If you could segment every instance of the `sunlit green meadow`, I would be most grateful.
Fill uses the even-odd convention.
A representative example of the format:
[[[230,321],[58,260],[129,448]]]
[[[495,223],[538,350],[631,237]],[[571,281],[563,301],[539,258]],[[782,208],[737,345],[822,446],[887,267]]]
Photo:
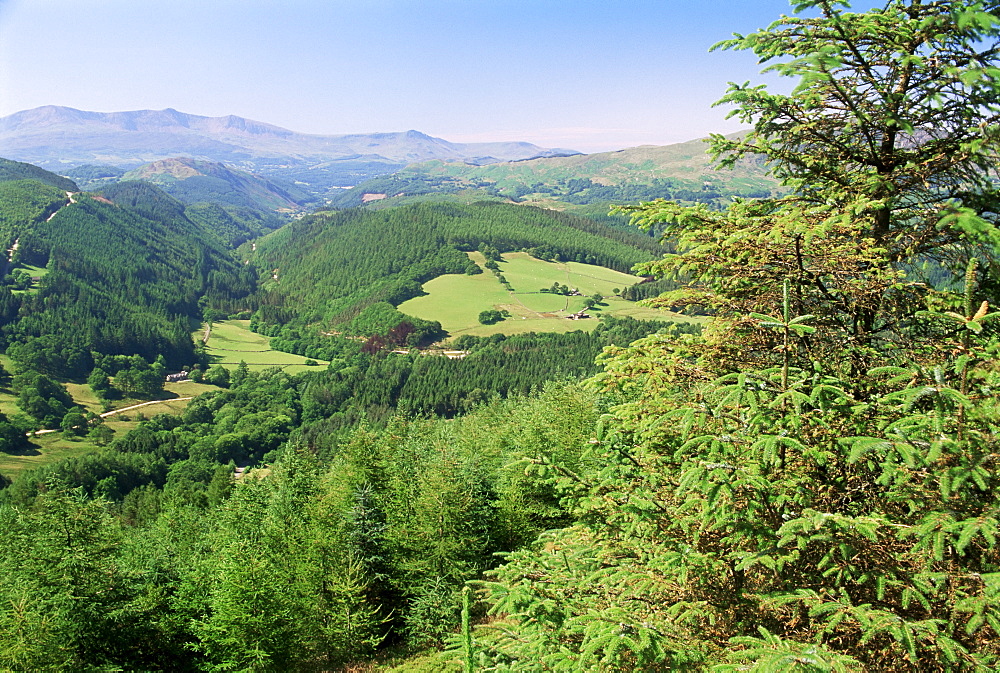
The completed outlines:
[[[449,274],[434,279],[422,285],[426,295],[409,300],[398,306],[402,312],[420,318],[439,321],[452,338],[464,334],[483,336],[532,332],[564,332],[595,329],[600,315],[628,316],[638,319],[693,321],[688,317],[642,306],[613,296],[614,290],[621,290],[640,281],[639,277],[598,266],[573,262],[549,262],[534,258],[525,253],[506,253],[499,269],[514,290],[508,292],[490,270],[478,275]],[[480,312],[491,309],[507,310],[512,317],[493,325],[481,325],[478,320]],[[601,305],[587,311],[591,317],[573,321],[567,317],[585,308],[584,300],[596,293],[604,296]],[[583,296],[568,296],[540,291],[551,287],[555,283],[579,290]],[[469,253],[470,258],[482,267],[486,261],[480,253]]]

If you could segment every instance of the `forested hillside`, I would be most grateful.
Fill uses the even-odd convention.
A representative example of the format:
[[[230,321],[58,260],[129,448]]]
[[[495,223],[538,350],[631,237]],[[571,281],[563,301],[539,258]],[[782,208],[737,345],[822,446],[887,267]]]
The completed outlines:
[[[425,204],[379,211],[320,212],[297,221],[255,243],[255,250],[241,249],[265,277],[262,311],[266,322],[284,322],[275,318],[296,316],[308,322],[345,323],[373,304],[385,302],[395,305],[420,293],[420,284],[444,273],[473,273],[478,271],[465,253],[487,244],[501,251],[525,249],[540,257],[581,261],[628,271],[634,264],[651,259],[658,247],[653,239],[636,231],[617,230],[586,219],[518,206],[485,203],[466,206],[451,204]]]
[[[77,185],[71,180],[30,164],[13,161],[6,159],[0,159],[0,182],[16,180],[34,180],[53,187],[63,191],[78,191]]]
[[[553,378],[575,378],[595,372],[594,356],[604,345],[628,343],[666,324],[611,319],[596,332],[470,340],[465,359],[362,353],[360,343],[342,338],[328,370],[290,376],[276,369],[257,374],[240,367],[233,371],[227,389],[198,397],[181,416],[160,415],[96,452],[26,474],[0,493],[0,555],[11,567],[0,587],[1,598],[29,606],[27,613],[0,610],[4,664],[31,669],[105,667],[187,670],[221,667],[277,670],[324,668],[365,657],[387,642],[440,645],[458,621],[454,601],[464,581],[499,563],[494,552],[512,550],[545,529],[572,520],[550,487],[527,480],[519,461],[532,446],[574,462],[597,415],[596,396],[574,384],[545,384]],[[233,467],[274,462],[271,474],[250,472],[234,489]],[[49,563],[60,554],[72,557],[72,571],[54,577]],[[68,541],[48,536],[63,519],[75,526]],[[78,597],[72,604],[59,602],[65,591]],[[33,561],[12,564],[27,549]],[[455,420],[428,420],[436,412]],[[245,646],[231,647],[234,634]]]
[[[173,158],[150,163],[131,170],[119,169],[114,167],[83,165],[66,172],[77,179],[85,189],[98,191],[122,180],[143,180],[156,185],[175,198],[186,204],[185,215],[214,233],[230,247],[235,248],[244,242],[278,228],[286,222],[289,213],[301,210],[304,204],[311,203],[315,198],[296,186],[233,169],[218,163],[181,158]]]
[[[65,175],[75,181],[80,188],[88,191],[100,189],[112,183],[120,181],[127,169],[114,166],[85,164],[65,170]]]
[[[254,290],[255,278],[251,270],[238,264],[217,238],[185,217],[182,205],[153,186],[135,182],[116,184],[95,195],[80,194],[45,220],[22,223],[12,261],[46,269],[35,291],[12,297],[5,310],[3,331],[8,343],[45,343],[53,373],[65,376],[84,376],[90,371],[90,351],[115,354],[139,354],[150,360],[161,354],[176,368],[195,361],[191,336],[192,320],[200,320],[204,305],[224,307],[236,304]]]
[[[248,206],[232,206],[210,201],[194,203],[185,207],[184,213],[187,218],[199,224],[217,236],[230,248],[235,248],[247,241],[264,235],[281,227],[287,222],[287,218],[270,211]]]
[[[58,188],[33,180],[20,180],[0,181],[0,243],[6,251],[10,248],[20,233],[29,225],[34,225],[44,221],[69,202],[66,192]],[[10,252],[6,261],[10,262]]]
[[[171,158],[153,162],[128,171],[122,176],[122,180],[141,180],[152,182],[185,204],[208,202],[260,210],[297,210],[303,204],[315,199],[294,184],[267,178],[231,168],[217,162],[201,161],[188,158]]]

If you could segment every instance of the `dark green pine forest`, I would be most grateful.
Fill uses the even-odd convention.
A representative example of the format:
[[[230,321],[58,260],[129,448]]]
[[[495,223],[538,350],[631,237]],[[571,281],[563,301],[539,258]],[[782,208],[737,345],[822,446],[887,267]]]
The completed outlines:
[[[37,352],[48,373],[70,378],[86,377],[94,365],[91,351],[115,355],[140,355],[151,361],[162,354],[169,366],[179,368],[196,361],[190,334],[200,321],[205,304],[237,307],[255,289],[256,277],[252,269],[239,265],[216,235],[188,219],[181,204],[153,186],[137,182],[123,182],[93,193],[84,193],[43,208],[25,198],[18,201],[36,206],[37,216],[23,220],[7,235],[12,246],[9,263],[45,269],[34,292],[14,294],[10,286],[0,288],[1,332],[9,347],[16,344]],[[38,190],[35,195],[50,195],[47,190]],[[20,181],[1,185],[25,185]]]
[[[383,210],[317,211],[233,252],[209,226],[185,216],[184,206],[153,186],[127,182],[74,196],[23,171],[0,183],[13,264],[46,271],[37,281],[9,271],[0,298],[5,346],[24,405],[70,434],[90,422],[66,411],[64,380],[81,375],[96,392],[125,381],[137,389],[179,364],[206,363],[189,336],[203,317],[243,315],[277,347],[331,363],[294,376],[279,369],[208,369],[216,388],[191,400],[181,413],[157,415],[89,452],[20,474],[0,491],[0,669],[15,671],[992,671],[1000,667],[1000,504],[998,500],[1000,195],[995,179],[1000,145],[1000,2],[895,0],[857,14],[841,3],[806,0],[768,27],[718,44],[717,49],[748,50],[795,87],[785,95],[751,83],[731,85],[720,101],[752,129],[742,136],[712,136],[708,149],[722,167],[750,158],[765,163],[784,188],[726,206],[660,198],[618,208],[636,231],[511,204],[424,203]],[[530,250],[542,258],[582,260],[658,278],[631,290],[635,298],[708,316],[703,329],[650,321],[604,319],[594,332],[461,338],[462,360],[389,351],[417,332],[431,340],[435,326],[412,323],[395,307],[437,274],[468,272],[470,251]],[[26,415],[0,419],[2,448],[23,441]]]

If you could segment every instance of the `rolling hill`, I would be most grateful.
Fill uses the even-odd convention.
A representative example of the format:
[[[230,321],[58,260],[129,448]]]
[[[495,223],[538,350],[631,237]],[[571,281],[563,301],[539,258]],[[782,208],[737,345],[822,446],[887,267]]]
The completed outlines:
[[[208,202],[261,209],[288,212],[300,209],[302,205],[312,200],[311,196],[295,185],[280,182],[228,167],[221,163],[185,158],[168,158],[145,164],[122,175],[122,180],[141,180],[151,182],[184,203]]]
[[[667,146],[644,146],[604,153],[544,158],[477,166],[450,161],[435,160],[411,165],[391,175],[374,178],[336,196],[331,203],[338,207],[353,207],[365,204],[384,207],[417,200],[434,199],[476,200],[486,197],[590,214],[606,212],[606,204],[633,202],[661,197],[690,202],[725,202],[731,196],[765,196],[778,188],[778,182],[768,175],[766,166],[762,162],[750,159],[742,161],[732,170],[714,170],[705,141],[695,140]]]
[[[31,164],[14,161],[8,159],[0,158],[0,183],[18,180],[34,180],[63,191],[79,191],[79,188],[74,181]]]
[[[83,165],[66,172],[88,190],[100,190],[122,181],[138,180],[154,184],[186,205],[185,215],[215,233],[231,248],[282,226],[290,213],[300,212],[316,199],[297,185],[241,171],[218,163],[185,158],[172,158],[155,161],[130,170],[107,166]]]
[[[579,217],[509,204],[482,203],[473,205],[424,204],[374,211],[359,209],[340,212],[322,212],[302,218],[240,250],[265,278],[262,290],[262,312],[267,322],[303,321],[345,325],[372,304],[396,305],[421,293],[420,284],[446,273],[481,273],[465,252],[492,247],[500,252],[526,250],[540,258],[592,263],[626,272],[636,263],[652,259],[661,251],[656,241],[634,230],[616,229]]]

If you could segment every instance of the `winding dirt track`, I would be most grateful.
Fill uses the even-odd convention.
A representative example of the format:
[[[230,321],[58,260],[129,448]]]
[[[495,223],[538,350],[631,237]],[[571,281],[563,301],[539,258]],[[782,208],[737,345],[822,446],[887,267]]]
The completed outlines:
[[[134,409],[160,403],[176,401],[187,401],[194,398],[190,396],[160,400],[153,400],[125,407],[100,414],[101,419]],[[29,434],[29,436],[35,436],[59,431],[54,429],[42,429]]]

